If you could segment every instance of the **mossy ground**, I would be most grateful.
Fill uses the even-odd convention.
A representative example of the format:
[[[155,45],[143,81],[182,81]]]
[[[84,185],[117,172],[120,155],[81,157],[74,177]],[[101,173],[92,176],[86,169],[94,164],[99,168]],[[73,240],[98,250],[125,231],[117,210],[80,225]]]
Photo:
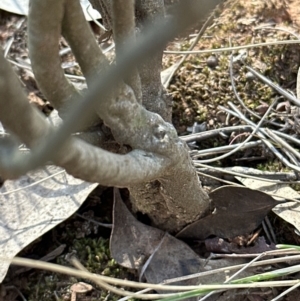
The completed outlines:
[[[173,122],[180,134],[187,134],[187,128],[195,122],[207,122],[207,130],[244,123],[235,117],[226,118],[226,114],[217,106],[221,105],[227,107],[229,101],[233,103],[248,117],[257,125],[258,119],[248,114],[242,107],[233,91],[229,72],[230,56],[236,57],[246,51],[244,63],[233,63],[233,78],[238,94],[246,106],[257,114],[261,114],[260,109],[263,104],[269,105],[279,97],[279,103],[287,101],[276,92],[258,79],[250,75],[245,65],[251,67],[265,76],[273,82],[292,93],[296,94],[296,81],[300,57],[300,47],[298,44],[276,45],[250,48],[245,50],[238,50],[212,53],[192,54],[188,56],[171,81],[168,91],[173,96],[174,104],[174,113]],[[294,10],[293,1],[242,1],[230,0],[208,28],[194,49],[195,50],[217,49],[232,46],[237,46],[262,43],[278,40],[287,40],[294,39],[298,32],[297,21],[291,17],[291,10]],[[199,29],[189,36],[170,44],[167,50],[187,50],[192,43]],[[201,149],[224,145],[228,143],[221,139],[212,139],[201,143]],[[164,64],[167,68],[178,61],[181,55],[165,54],[164,59]],[[272,121],[284,124],[285,114],[273,109],[271,116]],[[266,156],[265,160],[257,162],[261,167],[263,163],[272,164],[277,160]],[[224,160],[222,164],[238,165],[247,163]],[[216,61],[215,67],[209,67],[212,56]],[[250,162],[251,166],[255,167],[256,163]],[[264,150],[258,150],[260,154]],[[293,129],[290,133],[295,134]]]
[[[189,55],[171,82],[169,90],[174,99],[174,123],[181,129],[195,121],[207,121],[209,128],[225,125],[218,118],[218,105],[226,105],[229,100],[239,105],[232,90],[229,73],[229,64],[231,52],[211,53]],[[214,49],[229,47],[231,42],[232,46],[238,46],[250,44],[256,44],[271,41],[293,39],[292,35],[274,27],[274,23],[267,12],[267,1],[259,1],[253,7],[245,1],[228,1],[236,4],[227,7],[207,30],[194,50]],[[263,74],[283,88],[295,91],[295,81],[300,60],[299,44],[292,45],[275,45],[264,47],[255,47],[247,50],[247,56],[245,63]],[[237,90],[240,96],[249,108],[254,109],[262,102],[270,103],[278,94],[258,80],[247,79],[247,69],[241,64],[234,64],[234,79]],[[276,26],[287,29],[292,25],[288,17],[280,19]],[[166,67],[174,63],[179,56],[165,54],[164,62]],[[219,60],[215,68],[208,68],[207,61],[213,55]],[[186,50],[196,36],[192,34],[184,43],[181,50]],[[273,10],[274,18],[280,13],[284,5]],[[233,51],[233,55],[238,55],[241,51]],[[263,29],[263,24],[272,28]],[[168,50],[174,48],[172,43]]]

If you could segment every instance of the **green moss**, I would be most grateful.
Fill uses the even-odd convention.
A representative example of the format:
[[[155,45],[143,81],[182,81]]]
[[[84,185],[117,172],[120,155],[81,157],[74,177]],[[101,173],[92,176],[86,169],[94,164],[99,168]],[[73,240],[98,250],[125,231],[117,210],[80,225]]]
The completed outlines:
[[[90,272],[112,277],[125,279],[132,277],[131,272],[119,266],[114,259],[110,258],[109,240],[101,237],[97,239],[86,237],[84,238],[74,239],[72,244],[69,248],[69,253],[74,253],[79,260]],[[84,279],[79,279],[58,274],[57,274],[40,271],[31,274],[28,278],[27,289],[22,291],[28,301],[51,301],[55,300],[54,291],[57,292],[57,296],[68,296],[71,285],[79,281],[88,282]],[[88,300],[104,300],[104,299],[112,301],[120,298],[101,289],[101,294],[100,298],[92,298]],[[71,266],[65,259],[65,255],[56,258],[56,263],[66,266]]]

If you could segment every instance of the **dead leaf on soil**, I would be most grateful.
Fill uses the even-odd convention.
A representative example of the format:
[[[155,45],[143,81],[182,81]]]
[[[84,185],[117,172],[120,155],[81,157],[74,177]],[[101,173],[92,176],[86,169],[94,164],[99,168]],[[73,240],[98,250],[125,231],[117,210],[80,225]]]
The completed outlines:
[[[275,195],[274,198],[280,200],[285,200],[285,198],[292,199],[299,199],[300,195],[293,189],[287,184],[282,184],[274,183],[252,179],[239,177],[236,177],[242,184],[252,189],[254,189]],[[279,203],[276,207],[272,209],[273,212],[286,221],[291,224],[300,232],[300,201],[288,201],[290,202]],[[257,170],[253,170],[259,175],[263,175],[264,172]]]
[[[14,181],[6,180],[0,190],[0,257],[8,259],[7,261],[0,260],[0,283],[3,279],[10,264],[9,259],[14,256],[30,243],[72,215],[81,205],[85,200],[88,195],[98,184],[91,184],[74,178],[66,173],[60,167],[49,166],[44,169],[32,172]]]
[[[119,192],[116,188],[114,193],[113,228],[110,241],[110,249],[112,257],[121,265],[128,268],[140,269],[148,282],[155,283],[160,283],[168,279],[179,277],[205,271],[210,271],[217,268],[230,266],[234,264],[246,263],[246,259],[234,259],[208,260],[200,258],[188,245],[163,231],[143,224],[135,219],[135,217],[131,214],[122,200]],[[175,283],[190,285],[201,283],[219,283],[224,282],[229,275],[235,271],[227,271],[213,274],[212,274]],[[250,275],[248,271],[242,275]]]
[[[272,208],[278,204],[272,197],[262,192],[242,187],[229,186],[225,186],[212,191],[209,195],[212,201],[212,207],[216,209],[212,214],[201,219],[184,228],[177,236],[180,238],[190,238],[203,240],[212,234],[223,238],[230,238],[249,233],[259,226],[264,218]]]
[[[165,232],[161,230],[148,226],[136,220],[134,216],[129,211],[123,202],[121,198],[119,190],[115,189],[114,192],[113,225],[110,241],[110,248],[111,256],[121,265],[127,268],[137,269],[141,268],[145,261],[154,251],[156,247],[164,236]]]

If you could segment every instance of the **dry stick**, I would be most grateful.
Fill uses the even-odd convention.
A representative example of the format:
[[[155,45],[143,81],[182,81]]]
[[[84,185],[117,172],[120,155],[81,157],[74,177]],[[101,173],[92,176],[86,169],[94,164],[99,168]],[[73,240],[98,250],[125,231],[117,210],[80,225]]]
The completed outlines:
[[[265,178],[273,180],[277,180],[281,183],[291,183],[291,181],[293,181],[297,180],[297,178],[293,172],[275,172],[261,173],[257,173],[255,169],[249,168],[250,169],[245,169],[242,167],[228,167],[222,168],[222,171],[214,170],[214,167],[211,167],[211,169],[203,168],[198,168],[199,171],[205,173],[211,173],[213,174],[218,173],[216,174],[222,173],[226,173],[227,169],[229,171],[234,170],[232,171],[238,172],[238,169],[242,170],[242,175],[243,173],[244,177],[251,176],[255,176],[258,178]]]
[[[297,92],[297,97],[300,98],[300,67],[299,67],[297,75],[297,86],[296,91],[297,89],[296,94]]]
[[[231,182],[233,181],[226,180],[210,175],[207,174],[202,172],[197,169],[197,174],[201,175],[205,177],[210,178],[217,181],[222,182],[226,184],[238,187],[245,187],[245,185],[238,184],[235,182]],[[285,197],[284,199],[287,201],[291,201],[293,202],[300,203],[300,200],[299,200],[292,198]],[[276,193],[264,192],[265,193],[275,198],[276,197],[277,197],[284,198],[282,197],[277,195]],[[260,180],[264,181],[265,180],[264,178],[260,178]],[[248,178],[248,176],[247,175],[243,175],[243,176]],[[288,182],[289,185],[292,182]],[[213,169],[214,169],[214,167],[210,167]],[[272,241],[271,239],[268,240]],[[275,237],[275,235],[272,236]],[[280,182],[283,183],[285,182]]]
[[[282,148],[281,147],[281,151],[289,158],[292,163],[298,166],[299,166],[299,160],[298,162],[294,155],[287,150],[288,149]]]
[[[270,232],[270,235],[271,237],[273,239],[268,241],[275,243],[273,244],[277,244],[276,236],[270,221],[268,216],[266,216],[264,220],[264,221],[266,224],[266,225]]]
[[[300,286],[300,283],[296,284],[283,292],[276,297],[269,301],[276,301],[283,297],[290,292],[294,290]]]
[[[192,44],[188,49],[188,51],[191,51],[197,44],[207,28],[209,24],[214,17],[214,16],[213,12],[207,19],[201,28]],[[180,60],[172,66],[168,68],[173,68],[172,71],[169,76],[165,83],[165,88],[167,88],[172,78],[184,61],[185,61],[189,54],[184,54]]]
[[[12,264],[20,265],[40,269],[45,269],[50,271],[57,272],[83,278],[92,279],[99,279],[108,283],[116,285],[121,285],[136,288],[148,288],[168,290],[172,291],[175,290],[182,290],[186,291],[192,289],[196,289],[200,286],[167,286],[158,284],[140,283],[132,281],[119,279],[85,272],[81,273],[81,272],[71,268],[51,263],[17,257],[12,259]],[[201,277],[217,273],[223,271],[229,270],[238,269],[244,266],[246,264],[241,264],[233,266],[221,268],[219,269],[202,272],[187,276],[176,278],[176,282],[181,280],[185,280],[197,277]],[[295,255],[289,257],[268,259],[268,260],[261,261],[253,264],[254,267],[264,265],[275,264],[275,263],[291,261],[298,260],[300,259],[300,255]],[[273,256],[280,253],[279,250],[265,252],[267,256]],[[209,285],[208,287],[211,289],[217,289],[221,288],[220,285]],[[5,258],[1,258],[1,260],[8,260]],[[292,248],[289,250],[293,250]],[[285,252],[288,250],[284,250]]]
[[[20,191],[34,186],[58,175],[65,172],[65,170],[61,170],[61,171],[55,173],[51,175],[40,180],[34,182],[30,184],[17,189],[11,190],[1,193],[0,194],[1,195],[3,196],[6,195]]]
[[[297,166],[293,164],[292,164],[279,152],[277,150],[265,137],[263,133],[264,133],[264,129],[262,127],[258,132],[257,134],[271,151],[275,154],[278,159],[283,162],[283,164],[294,170],[299,171],[300,171],[300,168]],[[244,116],[231,102],[227,103],[233,108],[235,112],[232,111],[222,106],[219,106],[219,108],[245,121],[245,122],[254,126],[255,124]]]
[[[208,276],[214,274],[231,270],[239,269],[244,267],[249,264],[240,264],[233,266],[225,267],[217,269],[204,272],[201,272],[190,275],[175,278],[166,280],[160,284],[167,284],[185,280],[192,279],[198,277]],[[297,261],[300,259],[300,255],[297,255],[289,257],[283,257],[256,262],[251,265],[255,267],[263,265],[274,264],[281,262],[284,262],[293,260]],[[265,256],[288,255],[290,251],[294,254],[299,252],[292,248],[288,249],[284,249],[287,251],[282,253],[283,249],[279,250],[275,250],[264,252]],[[228,254],[221,254],[220,257],[244,257],[248,255],[242,256],[244,255]],[[126,301],[131,297],[125,297],[118,300],[119,301]],[[143,293],[152,289],[147,288],[137,293]],[[253,254],[252,257],[256,257],[262,254]]]
[[[299,169],[298,166],[295,165],[290,163],[281,153],[277,151],[275,147],[265,138],[265,135],[269,135],[266,132],[267,129],[263,128],[262,128],[258,134],[258,136],[266,140],[263,140],[264,142],[275,155],[283,162],[289,166],[294,166],[293,170],[294,169]],[[244,121],[253,123],[245,117],[238,109],[233,103],[229,102],[229,106],[233,108],[233,109],[238,115],[241,119],[242,118]],[[276,144],[276,141],[275,142]]]
[[[166,231],[164,235],[158,244],[155,248],[152,253],[146,261],[142,267],[140,272],[139,275],[139,282],[142,282],[142,279],[145,272],[152,260],[154,256],[160,248],[166,237],[167,232]]]
[[[282,31],[288,33],[292,35],[298,40],[300,40],[300,36],[294,32],[291,31],[285,28],[277,27],[271,27],[267,25],[261,25],[263,26],[259,26],[253,29],[256,30],[262,30],[266,29],[273,30]]]
[[[99,222],[90,218],[88,218],[80,214],[76,213],[76,217],[77,216],[90,222],[100,226],[103,227],[110,228],[110,229],[112,228],[112,224],[104,223]]]
[[[296,144],[300,145],[300,140],[296,138],[281,132],[274,130],[273,129],[273,133],[276,133],[276,135],[288,140],[289,140]]]
[[[262,181],[273,183],[283,184],[285,183],[289,184],[294,183],[300,183],[299,181],[286,181],[276,180],[260,177],[253,176],[245,173],[244,174],[242,173],[226,170],[224,168],[220,168],[211,166],[198,162],[198,160],[194,160],[194,163],[196,167],[203,167],[209,169],[217,170],[219,172],[236,176],[253,179],[257,180]]]
[[[239,95],[236,89],[236,86],[234,81],[233,72],[233,52],[230,56],[230,62],[229,67],[230,75],[230,79],[233,91],[237,99],[242,106],[246,111],[260,120],[261,120],[262,117],[247,107]],[[265,122],[276,126],[282,127],[284,126],[278,123],[267,120],[265,120]],[[231,40],[229,40],[229,43],[231,47]]]
[[[189,142],[198,141],[202,141],[206,139],[214,137],[214,136],[226,133],[226,134],[235,131],[251,132],[253,129],[253,127],[248,125],[239,125],[237,126],[233,126],[222,128],[215,129],[203,132],[181,136],[179,138],[184,141]]]
[[[164,51],[165,54],[196,54],[211,53],[215,53],[228,51],[245,49],[249,48],[266,46],[286,44],[299,44],[299,41],[297,40],[284,40],[282,41],[278,41],[262,43],[255,44],[241,45],[243,46],[226,47],[222,48],[205,50],[189,51]]]
[[[253,253],[243,254],[239,254],[231,253],[233,254],[218,253],[214,253],[210,255],[210,259],[228,258],[252,258],[257,256],[262,253]],[[282,255],[288,255],[295,254],[295,250],[290,249],[287,253],[283,254],[279,254]],[[275,254],[274,255],[275,257]]]
[[[247,69],[256,76],[262,81],[266,84],[272,88],[280,94],[285,97],[296,105],[299,106],[300,106],[300,100],[298,99],[294,96],[286,91],[278,85],[272,82],[267,78],[257,71],[252,68],[248,66],[246,66]]]
[[[245,187],[245,185],[238,184],[234,182],[218,178],[211,175],[206,174],[208,173],[204,173],[200,172],[197,168],[197,174],[202,176],[207,177],[220,182],[224,182],[223,183],[238,187]],[[290,201],[300,203],[300,200],[295,199],[286,197],[284,199],[287,201]],[[273,197],[279,197],[283,198],[283,197],[277,195],[276,193],[264,192],[265,193]],[[245,177],[247,176],[245,175],[244,175]],[[272,236],[275,237],[275,236],[276,235]],[[263,180],[262,178],[261,180]],[[270,240],[271,242],[271,239]]]
[[[66,247],[66,246],[67,245],[63,244],[61,245],[49,253],[39,259],[41,261],[50,261],[56,258],[57,257],[62,254]],[[32,269],[33,268],[21,268],[17,270],[14,273],[15,276],[28,271]]]
[[[275,134],[271,129],[266,128],[265,131],[270,138],[271,138],[284,148],[286,148],[288,150],[299,159],[300,159],[300,155],[298,151],[297,151],[286,142]]]
[[[12,263],[15,264],[32,267],[40,269],[45,269],[49,271],[57,272],[77,277],[84,278],[91,280],[91,281],[100,280],[117,285],[124,285],[137,288],[146,287],[156,289],[170,290],[171,291],[176,290],[187,291],[197,289],[206,289],[210,290],[221,289],[233,289],[242,288],[263,287],[267,287],[272,286],[276,287],[289,286],[296,284],[299,281],[270,281],[254,283],[240,284],[232,284],[193,286],[168,286],[158,285],[146,283],[138,283],[131,281],[112,278],[105,276],[98,275],[83,271],[79,271],[75,269],[71,268],[65,267],[51,263],[45,262],[40,262],[35,260],[16,257],[12,259]],[[155,294],[141,295],[135,294],[130,292],[128,294],[121,290],[122,295],[133,295],[138,298],[145,299],[154,299],[168,297],[177,295],[176,293],[166,294]],[[225,270],[228,269],[226,266]]]
[[[260,140],[256,141],[252,141],[252,142],[232,144],[224,146],[206,149],[198,151],[194,152],[196,153],[191,154],[192,159],[196,159],[200,157],[209,156],[220,153],[224,153],[231,150],[235,150],[240,147],[240,150],[244,150],[250,148],[254,148],[252,147],[258,146],[262,144],[262,141]],[[218,158],[213,158],[216,159]]]
[[[262,26],[260,27],[254,28],[254,30],[265,29],[274,30],[278,30],[286,32],[292,35],[298,39],[299,40],[300,40],[300,36],[294,32],[291,31],[284,28],[277,27],[273,28],[275,27],[263,26]],[[299,68],[297,76],[297,97],[299,100],[300,96],[300,68]]]
[[[241,149],[256,133],[257,132],[267,116],[268,116],[269,112],[270,112],[277,102],[277,100],[275,100],[269,107],[268,109],[257,125],[255,127],[252,132],[241,144],[231,151],[225,154],[215,158],[203,160],[197,160],[201,163],[209,163],[217,161],[225,158],[231,155]]]
[[[273,145],[268,142],[268,140],[262,140],[264,141],[264,142],[275,155],[285,164],[289,167],[295,170],[300,171],[300,168],[294,164],[290,163],[282,154],[277,151]],[[235,105],[230,102],[229,101],[229,105],[237,112],[239,117],[243,119],[244,121],[252,123],[252,122],[247,119],[235,106]],[[264,138],[265,139],[265,136],[263,135],[268,135],[267,130],[269,129],[265,128],[262,128],[258,134],[258,136],[260,136]],[[275,142],[276,144],[276,141]]]
[[[238,271],[228,278],[224,283],[228,283],[229,282],[235,278],[241,273],[247,269],[249,267],[255,262],[259,260],[261,257],[265,256],[265,253],[262,253],[248,263]],[[212,295],[216,293],[221,292],[221,290],[217,291],[216,291],[208,293],[207,295],[200,299],[199,300],[199,301],[203,301],[210,297]]]
[[[5,286],[5,290],[15,290],[19,295],[23,301],[27,301],[27,300],[20,290],[15,286],[13,285],[9,285],[11,286]]]

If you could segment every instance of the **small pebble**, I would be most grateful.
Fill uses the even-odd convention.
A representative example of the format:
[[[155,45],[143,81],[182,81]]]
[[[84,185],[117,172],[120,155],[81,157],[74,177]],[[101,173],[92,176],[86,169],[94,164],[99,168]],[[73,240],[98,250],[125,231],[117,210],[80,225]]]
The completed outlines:
[[[211,68],[215,68],[218,64],[219,62],[217,57],[213,55],[209,57],[208,56],[207,62],[207,66]]]
[[[252,72],[248,71],[245,75],[246,80],[249,81],[253,81],[255,78],[255,76]]]

